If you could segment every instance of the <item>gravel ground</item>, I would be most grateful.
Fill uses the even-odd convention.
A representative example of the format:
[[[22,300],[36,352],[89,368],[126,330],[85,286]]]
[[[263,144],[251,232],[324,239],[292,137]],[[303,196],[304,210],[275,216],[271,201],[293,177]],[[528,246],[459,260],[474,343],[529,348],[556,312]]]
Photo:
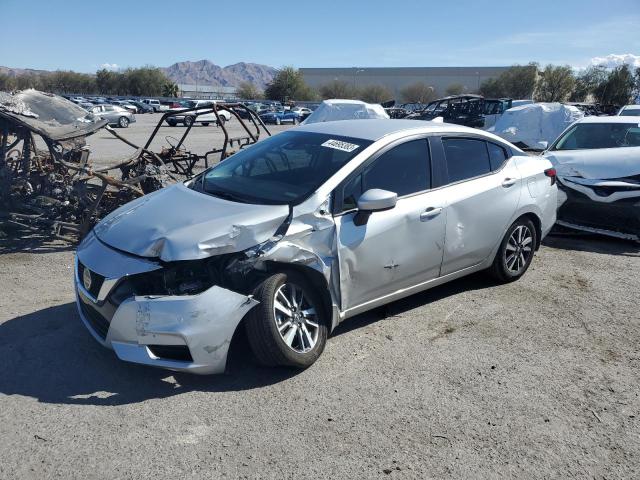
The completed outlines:
[[[199,377],[125,364],[95,342],[81,324],[73,303],[72,274],[73,250],[63,245],[36,243],[4,246],[0,261],[0,478],[323,478],[640,478],[639,324],[640,250],[633,244],[592,237],[548,237],[528,272],[519,282],[496,286],[479,273],[345,321],[334,333],[318,363],[304,372],[256,367],[242,334],[233,341],[229,372],[220,376]],[[94,151],[107,158],[109,141],[100,134],[92,139]],[[133,125],[126,133],[138,134]]]

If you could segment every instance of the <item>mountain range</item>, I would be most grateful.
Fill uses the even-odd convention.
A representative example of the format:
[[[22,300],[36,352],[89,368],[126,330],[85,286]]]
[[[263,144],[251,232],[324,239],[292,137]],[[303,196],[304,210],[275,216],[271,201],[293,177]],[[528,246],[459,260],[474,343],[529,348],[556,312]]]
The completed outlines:
[[[175,63],[168,67],[162,69],[165,74],[174,82],[180,84],[197,84],[219,86],[237,86],[243,82],[250,82],[262,90],[272,80],[276,73],[276,69],[266,65],[242,62],[231,65],[225,67],[221,67],[208,60],[201,60],[195,62],[187,61]]]
[[[262,90],[271,81],[277,72],[275,68],[265,65],[241,62],[224,67],[219,66],[208,60],[188,61],[178,62],[168,67],[161,68],[167,77],[177,84],[195,84],[217,86],[238,86],[243,82],[250,82]],[[47,70],[23,69],[0,66],[0,73],[12,77],[28,74],[47,74]]]

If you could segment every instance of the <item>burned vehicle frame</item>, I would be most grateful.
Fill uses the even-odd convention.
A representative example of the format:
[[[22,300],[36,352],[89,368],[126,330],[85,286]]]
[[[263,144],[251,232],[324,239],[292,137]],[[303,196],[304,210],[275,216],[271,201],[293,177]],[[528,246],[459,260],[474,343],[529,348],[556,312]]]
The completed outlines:
[[[486,125],[486,117],[494,115],[499,115],[512,106],[512,100],[507,98],[493,99],[487,99],[480,95],[469,94],[444,97],[430,102],[422,109],[415,111],[404,117],[416,120],[432,120],[438,117],[442,117],[444,122],[478,128],[484,128],[492,125]]]
[[[33,234],[73,242],[84,236],[100,218],[127,202],[177,181],[192,178],[195,166],[202,162],[207,169],[213,155],[218,154],[221,160],[233,153],[232,147],[242,148],[258,141],[262,132],[271,135],[257,115],[248,112],[250,124],[238,117],[235,109],[247,109],[244,105],[236,103],[214,104],[212,108],[194,114],[213,113],[217,116],[221,110],[228,111],[238,119],[247,135],[232,138],[223,124],[224,139],[221,148],[214,147],[203,155],[187,151],[183,145],[192,128],[187,128],[178,141],[157,153],[149,149],[163,121],[173,114],[182,113],[188,109],[164,114],[143,147],[139,147],[110,128],[106,121],[93,116],[80,107],[61,97],[31,89],[12,94],[0,92],[0,227],[12,231],[16,230],[18,236]],[[96,168],[89,160],[90,151],[86,146],[86,138],[103,128],[134,149],[135,153],[117,164]]]

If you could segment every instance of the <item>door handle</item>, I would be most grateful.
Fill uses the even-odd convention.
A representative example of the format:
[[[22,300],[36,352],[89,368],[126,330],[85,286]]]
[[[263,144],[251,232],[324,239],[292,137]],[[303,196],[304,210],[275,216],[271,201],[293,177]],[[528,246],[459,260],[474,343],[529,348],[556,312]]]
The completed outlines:
[[[518,180],[510,178],[503,179],[502,186],[506,188],[513,186],[516,182]]]
[[[442,210],[442,207],[433,208],[435,207],[430,207],[420,214],[420,220],[422,221],[426,221],[430,219],[431,218],[435,217],[441,213],[443,209]]]

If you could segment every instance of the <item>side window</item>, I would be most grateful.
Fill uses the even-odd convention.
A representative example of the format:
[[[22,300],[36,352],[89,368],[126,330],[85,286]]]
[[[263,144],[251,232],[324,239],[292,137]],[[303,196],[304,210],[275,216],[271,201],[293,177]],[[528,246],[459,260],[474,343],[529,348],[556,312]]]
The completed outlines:
[[[489,153],[491,166],[491,170],[494,171],[499,170],[503,165],[507,158],[507,154],[504,148],[496,144],[487,141],[487,145]]]
[[[357,207],[357,201],[363,192],[362,187],[362,174],[360,174],[350,180],[345,186],[343,192],[343,206],[342,211],[347,211],[353,209]]]
[[[363,173],[362,185],[363,191],[375,188],[383,189],[397,193],[399,197],[429,189],[431,184],[428,142],[424,139],[407,142],[395,147],[381,155]]]
[[[448,139],[444,138],[443,143],[445,152],[448,174],[448,178],[450,183],[461,181],[485,174],[489,173],[491,169],[490,161],[485,141],[481,140],[472,139],[452,138]]]

